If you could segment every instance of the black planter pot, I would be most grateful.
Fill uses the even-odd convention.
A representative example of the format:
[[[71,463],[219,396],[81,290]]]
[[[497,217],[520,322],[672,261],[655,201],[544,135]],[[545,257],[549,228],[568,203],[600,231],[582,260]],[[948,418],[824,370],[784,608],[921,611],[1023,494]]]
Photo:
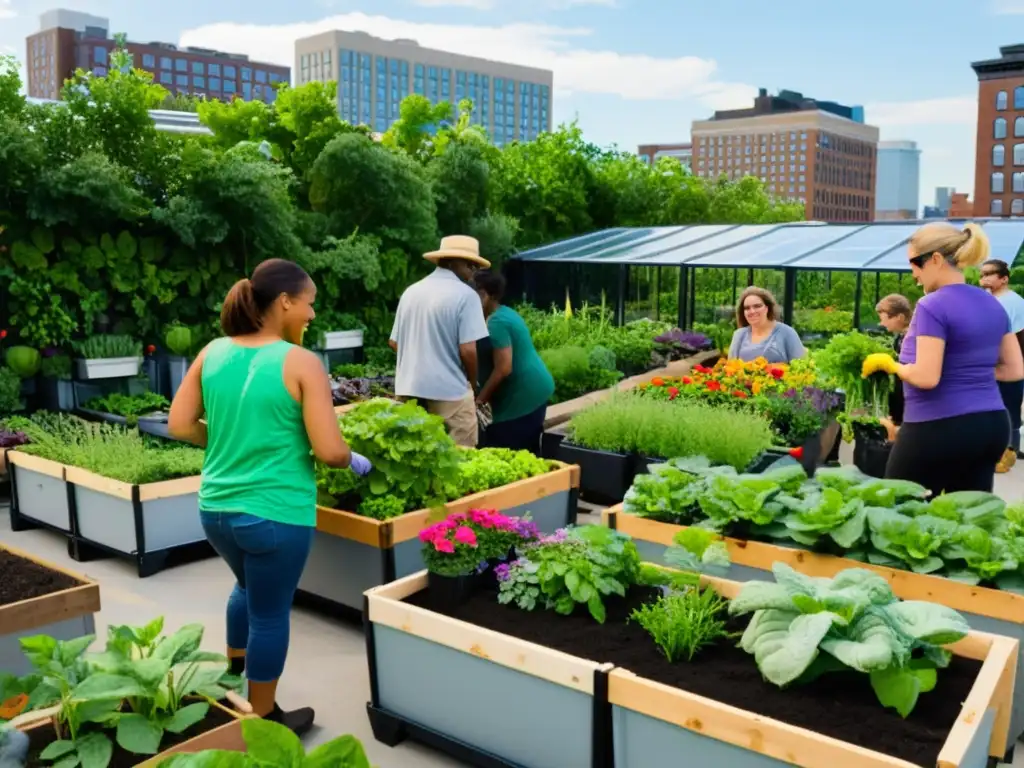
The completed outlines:
[[[481,582],[480,575],[475,573],[466,575],[452,577],[428,572],[428,585],[430,600],[433,609],[440,612],[453,609],[467,602],[478,590]]]
[[[565,438],[564,429],[561,427],[555,429],[543,432],[541,439],[541,457],[547,459],[559,459],[558,451],[561,444]]]
[[[640,455],[634,457],[635,463],[634,476],[642,474],[647,474],[652,466],[665,463],[666,459],[648,457]]]
[[[613,505],[622,501],[632,482],[637,470],[635,458],[632,454],[615,453],[588,449],[573,444],[566,438],[558,446],[556,458],[564,463],[580,465],[581,471],[580,492],[583,499],[596,504]]]
[[[40,389],[41,402],[44,409],[52,411],[72,411],[75,406],[75,393],[73,381],[67,380],[61,380],[50,378],[42,378]]]
[[[886,430],[878,425],[870,425],[854,423],[853,428],[855,441],[854,450],[854,463],[856,467],[869,476],[880,478],[884,478],[887,463],[892,447],[892,443],[888,442]]]
[[[745,474],[759,474],[768,470],[777,462],[782,459],[790,458],[788,450],[780,449],[770,448],[755,458],[745,470]]]

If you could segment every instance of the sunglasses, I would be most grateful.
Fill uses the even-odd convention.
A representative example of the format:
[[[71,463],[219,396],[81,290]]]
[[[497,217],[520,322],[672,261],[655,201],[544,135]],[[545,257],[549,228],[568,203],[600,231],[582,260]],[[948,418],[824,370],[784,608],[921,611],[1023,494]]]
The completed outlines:
[[[919,255],[909,258],[909,263],[916,266],[920,269],[923,269],[926,263],[931,260],[933,254],[929,253],[930,254],[923,254]]]

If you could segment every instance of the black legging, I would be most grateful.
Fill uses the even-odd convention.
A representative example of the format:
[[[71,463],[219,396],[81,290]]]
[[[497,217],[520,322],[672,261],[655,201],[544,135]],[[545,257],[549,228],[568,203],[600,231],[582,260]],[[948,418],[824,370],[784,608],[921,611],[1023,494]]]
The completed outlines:
[[[914,481],[926,487],[935,495],[945,492],[971,490],[991,492],[993,488],[995,468],[1009,443],[1010,423],[1007,411],[1002,409],[924,422],[905,423],[901,426],[886,467],[886,478]]]

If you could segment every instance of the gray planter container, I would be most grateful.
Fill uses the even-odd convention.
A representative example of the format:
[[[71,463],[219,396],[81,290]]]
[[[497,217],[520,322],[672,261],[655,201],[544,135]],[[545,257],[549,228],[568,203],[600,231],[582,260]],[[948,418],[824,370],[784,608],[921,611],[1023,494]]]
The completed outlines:
[[[604,703],[609,665],[585,660],[496,633],[401,602],[406,597],[425,588],[428,574],[424,571],[366,593],[364,621],[372,696],[367,708],[375,738],[392,747],[409,737],[451,754],[461,762],[481,766],[537,768],[609,768],[607,708]],[[664,764],[663,759],[644,767]],[[496,721],[495,706],[501,709]]]
[[[82,380],[87,380],[134,377],[138,375],[142,361],[142,357],[123,357],[125,358],[75,359],[77,377]]]
[[[20,639],[44,633],[60,640],[68,640],[95,633],[94,614],[100,610],[99,585],[79,575],[38,559],[28,553],[9,547],[3,547],[14,554],[43,566],[51,570],[63,572],[82,583],[78,586],[0,607],[0,671],[18,676],[33,671],[20,646]]]
[[[335,613],[350,613],[362,610],[364,591],[417,572],[424,568],[418,532],[428,525],[429,510],[416,511],[388,521],[378,521],[344,511],[319,508],[317,529],[310,554],[298,586],[297,603]],[[578,468],[565,466],[553,472],[449,503],[446,510],[450,513],[477,508],[497,509],[509,515],[522,516],[528,512],[541,531],[549,533],[576,521],[579,477]]]
[[[814,553],[792,546],[726,539],[732,562],[729,567],[714,571],[734,581],[773,580],[771,569],[774,562],[785,562],[800,572],[814,576],[830,577],[847,568],[864,568],[879,573],[888,579],[896,596],[906,600],[925,600],[941,603],[961,613],[973,630],[1005,636],[1024,644],[1024,595],[995,589],[974,586],[933,575],[925,575],[873,565],[835,556]],[[644,561],[664,564],[664,554],[675,533],[684,527],[640,518],[624,513],[619,505],[602,513],[606,525],[631,536]],[[1019,682],[1014,691],[1009,731],[1011,744],[1024,735],[1024,682]],[[1017,681],[1024,681],[1024,654],[1018,654],[1016,665]]]
[[[59,463],[10,449],[6,453],[11,485],[11,501],[9,510],[12,530],[17,532],[40,526],[71,535],[73,525],[69,496],[66,480],[66,467]]]
[[[136,559],[139,577],[147,577],[166,567],[168,556],[175,551],[198,545],[211,554],[200,520],[197,497],[200,480],[199,476],[142,485],[132,485],[100,476],[76,467],[68,467],[66,473],[67,482],[71,489],[75,529],[73,558],[90,560],[93,550],[118,555],[127,555]]]
[[[55,411],[69,411],[75,408],[75,396],[74,383],[69,380],[62,380],[47,378],[43,378],[40,386],[43,407],[48,410]]]
[[[325,351],[330,351],[344,349],[354,349],[362,347],[364,342],[364,333],[362,329],[358,330],[334,331],[325,333],[323,344],[320,348]]]
[[[172,400],[181,385],[191,362],[188,358],[177,356],[168,356],[166,360],[168,372],[169,384],[169,391],[168,398]]]

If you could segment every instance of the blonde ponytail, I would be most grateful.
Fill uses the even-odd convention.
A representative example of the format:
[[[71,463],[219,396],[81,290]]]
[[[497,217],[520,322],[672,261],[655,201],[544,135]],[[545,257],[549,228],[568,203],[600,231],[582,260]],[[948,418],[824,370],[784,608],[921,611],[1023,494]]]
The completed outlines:
[[[964,241],[955,251],[954,260],[957,267],[961,269],[978,266],[988,260],[990,252],[990,243],[987,235],[979,224],[972,222],[966,224],[963,229]]]

